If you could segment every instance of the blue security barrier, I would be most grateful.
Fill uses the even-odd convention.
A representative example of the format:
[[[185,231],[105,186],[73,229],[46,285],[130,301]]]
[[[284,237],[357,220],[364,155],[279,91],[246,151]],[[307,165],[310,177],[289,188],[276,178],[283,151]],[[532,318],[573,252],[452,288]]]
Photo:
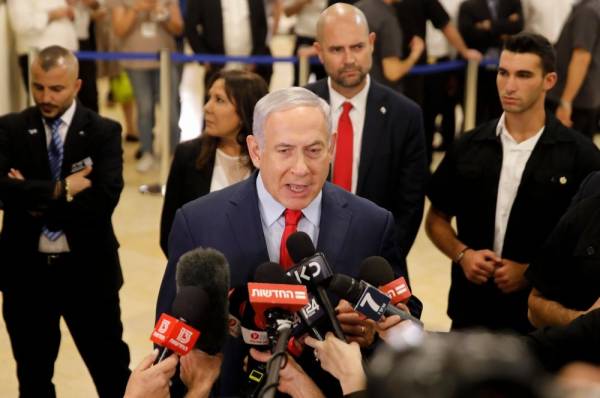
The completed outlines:
[[[161,97],[167,100],[161,102],[161,120],[166,124],[159,129],[164,131],[168,130],[169,110],[168,105],[171,100],[170,71],[173,63],[184,63],[191,62],[221,64],[232,62],[251,64],[257,64],[292,63],[300,65],[300,73],[305,79],[309,76],[307,67],[309,63],[315,64],[320,62],[317,56],[309,59],[292,56],[284,57],[262,56],[232,56],[208,54],[200,54],[188,55],[169,51],[165,49],[160,52],[103,52],[81,51],[75,53],[80,60],[99,60],[104,61],[137,60],[160,61],[161,87]],[[474,128],[476,103],[476,92],[478,69],[482,67],[497,67],[498,59],[486,59],[478,64],[473,61],[469,62],[462,60],[445,61],[435,64],[417,65],[410,69],[409,75],[426,75],[454,71],[465,70],[465,129]],[[164,185],[167,176],[169,161],[168,156],[162,156],[161,161],[161,175],[158,187]],[[163,153],[170,153],[169,149],[168,134],[163,134],[164,140],[162,147]]]
[[[232,56],[208,54],[199,54],[189,55],[178,53],[171,53],[171,61],[177,63],[193,62],[206,63],[214,63],[223,64],[229,62],[235,62],[253,64],[291,63],[298,64],[299,58],[295,56],[282,57],[264,56]],[[79,59],[84,60],[100,60],[107,61],[130,60],[159,60],[159,53],[143,52],[106,52],[78,51],[76,54]],[[409,74],[416,75],[423,75],[462,70],[466,68],[467,62],[463,60],[453,60],[435,64],[421,65],[416,65],[410,70]],[[495,59],[486,59],[481,62],[479,66],[493,66],[499,62]],[[320,62],[317,57],[313,57],[309,60],[311,64],[317,64]]]

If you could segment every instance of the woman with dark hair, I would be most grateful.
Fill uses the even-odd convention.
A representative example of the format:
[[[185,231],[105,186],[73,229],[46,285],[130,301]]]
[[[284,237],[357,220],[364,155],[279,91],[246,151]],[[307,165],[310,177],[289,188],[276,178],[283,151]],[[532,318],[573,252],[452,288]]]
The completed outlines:
[[[207,101],[204,107],[204,133],[198,138],[180,143],[176,148],[168,179],[161,218],[160,243],[163,252],[168,255],[168,237],[176,211],[186,203],[213,191],[221,189],[247,178],[254,169],[248,153],[246,138],[251,132],[254,107],[257,101],[269,92],[264,80],[256,74],[250,72],[237,70],[221,70],[213,76],[209,85]]]

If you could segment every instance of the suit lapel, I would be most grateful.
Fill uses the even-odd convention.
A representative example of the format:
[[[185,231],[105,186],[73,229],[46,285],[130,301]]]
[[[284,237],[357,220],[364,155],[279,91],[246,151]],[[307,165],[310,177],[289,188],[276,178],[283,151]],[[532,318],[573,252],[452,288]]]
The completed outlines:
[[[26,123],[26,139],[30,147],[31,158],[33,162],[38,163],[35,169],[42,173],[42,176],[47,179],[51,179],[51,175],[48,157],[46,138],[46,133],[42,117],[37,108],[32,108],[32,110],[28,115]]]
[[[370,167],[375,158],[377,148],[381,145],[380,141],[384,134],[387,115],[385,96],[385,92],[378,87],[376,82],[371,79],[371,85],[368,93],[366,107],[365,120],[362,135],[362,142],[357,184],[357,193],[364,183]]]
[[[329,183],[325,183],[322,192],[322,206],[319,230],[319,236],[317,244],[317,250],[323,252],[327,257],[331,266],[338,263],[350,224],[352,213],[347,207],[348,203],[336,192],[336,188]]]
[[[256,179],[259,172],[254,172],[253,175],[241,183],[240,188],[235,196],[230,199],[230,205],[227,215],[228,221],[240,248],[240,250],[248,260],[247,262],[252,266],[256,266],[258,261],[269,258],[261,221],[258,200],[258,195],[256,189]],[[257,242],[261,247],[257,248]]]
[[[327,83],[327,79],[326,78],[320,80],[314,84],[311,88],[314,89],[314,93],[316,94],[323,99],[324,99],[328,104],[330,99],[329,92],[329,88]]]
[[[82,149],[86,148],[86,142],[88,133],[86,130],[88,123],[88,117],[87,112],[80,103],[77,103],[74,115],[66,135],[63,150],[62,176],[65,177],[71,174],[71,167],[73,163],[80,161],[85,157],[83,153],[81,153]]]
[[[550,148],[555,144],[557,139],[555,127],[551,118],[547,117],[544,130],[529,158],[524,169],[516,198],[518,198],[523,186],[527,186],[532,178],[534,171],[541,169],[544,164],[546,164],[545,159],[551,152]]]

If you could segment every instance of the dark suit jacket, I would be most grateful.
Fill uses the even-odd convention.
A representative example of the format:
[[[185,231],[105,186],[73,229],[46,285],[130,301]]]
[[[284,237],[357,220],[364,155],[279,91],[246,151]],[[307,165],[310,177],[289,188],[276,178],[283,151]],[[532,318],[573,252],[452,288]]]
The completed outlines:
[[[372,80],[367,98],[367,106],[362,138],[362,143],[356,194],[372,201],[378,205],[391,211],[395,218],[396,226],[397,240],[402,256],[406,257],[415,239],[422,219],[425,190],[428,175],[426,151],[421,109],[413,102],[404,96]],[[307,88],[329,102],[329,92],[326,78],[307,86]],[[407,269],[402,272],[407,276]]]
[[[468,47],[476,49],[484,53],[488,49],[493,47],[500,48],[502,44],[501,35],[513,35],[519,32],[523,29],[524,23],[522,8],[520,0],[499,0],[497,20],[493,20],[486,0],[467,0],[459,7],[459,17],[458,28]],[[492,20],[492,25],[491,30],[486,31],[475,28],[475,24],[487,20]],[[520,18],[515,21],[509,20],[509,16],[516,13]]]
[[[593,196],[600,194],[600,171],[596,171],[589,174],[583,181],[580,186],[578,191],[571,201],[570,209],[584,199]]]
[[[568,207],[581,182],[591,171],[600,169],[600,152],[591,141],[576,131],[566,128],[551,114],[547,114],[545,128],[526,165],[509,215],[501,257],[527,264],[531,262]],[[468,246],[476,250],[493,248],[498,187],[502,165],[502,143],[496,134],[497,118],[464,135],[455,142],[432,177],[428,193],[432,206],[447,215],[456,217],[458,238]],[[531,327],[527,319],[527,300],[529,288],[510,294],[501,293],[491,278],[486,284],[477,285],[467,280],[460,266],[452,264],[452,282],[449,295],[448,316],[461,324],[477,325],[495,329],[509,328],[521,332],[529,332]]]
[[[548,371],[556,372],[569,363],[581,361],[593,364],[600,365],[600,309],[596,309],[579,317],[569,324],[564,326],[545,327],[539,329],[527,336],[525,341],[536,355],[541,363]]]
[[[72,165],[89,157],[93,162],[93,171],[89,176],[93,186],[79,193],[70,204],[63,199],[52,200],[53,187],[46,146],[46,137],[41,115],[36,108],[29,108],[20,113],[0,117],[0,200],[4,202],[3,230],[0,239],[0,250],[2,261],[0,280],[11,280],[10,287],[30,272],[26,259],[38,252],[38,243],[43,225],[64,231],[72,254],[82,261],[79,275],[73,275],[74,279],[94,281],[88,287],[102,289],[118,289],[122,283],[122,276],[117,253],[118,243],[113,231],[111,217],[123,187],[122,168],[121,128],[118,123],[102,117],[78,104],[65,140],[62,170],[62,179],[70,175]],[[10,168],[19,169],[25,178],[25,182],[6,177]]]
[[[196,167],[196,161],[201,149],[201,141],[199,137],[195,139],[180,143],[176,148],[169,174],[167,182],[161,218],[160,237],[160,245],[164,253],[168,258],[168,239],[176,211],[186,203],[205,195],[209,193],[214,165],[214,162],[210,162],[204,169],[200,170]]]
[[[169,259],[158,296],[157,313],[169,312],[175,293],[175,274],[177,261],[182,254],[197,247],[212,247],[224,253],[230,265],[231,287],[243,286],[252,279],[257,266],[269,260],[260,217],[256,184],[257,172],[247,180],[195,200],[185,205],[177,212],[169,240]],[[327,182],[322,189],[322,205],[319,238],[316,246],[318,250],[324,252],[333,270],[352,276],[357,276],[362,259],[374,255],[384,256],[392,265],[397,273],[406,268],[397,251],[393,236],[394,227],[392,214],[366,200],[351,194]],[[224,359],[221,377],[221,396],[235,396],[245,378],[241,374],[242,361],[247,350],[240,339],[229,338],[224,348]]]
[[[225,54],[223,24],[221,5],[221,0],[189,0],[187,4],[185,19],[185,34],[195,54]],[[268,27],[263,0],[248,0],[253,48],[250,55],[270,55],[271,53],[266,43]],[[257,65],[257,71],[268,83],[272,70],[272,64],[266,65]],[[211,70],[220,69],[218,65],[211,64]]]

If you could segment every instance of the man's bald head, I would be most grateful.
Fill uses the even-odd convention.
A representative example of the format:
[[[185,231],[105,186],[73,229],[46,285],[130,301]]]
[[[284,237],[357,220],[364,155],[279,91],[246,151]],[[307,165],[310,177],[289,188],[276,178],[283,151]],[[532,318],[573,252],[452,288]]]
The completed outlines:
[[[364,30],[365,35],[368,35],[369,31],[367,20],[363,12],[355,6],[344,3],[336,3],[326,9],[321,13],[317,22],[317,42],[323,42],[324,37],[323,37],[325,26],[331,25],[343,21],[349,23],[354,23],[358,27]]]
[[[375,37],[375,32],[369,33],[368,23],[365,16],[361,10],[354,6],[342,3],[336,3],[323,11],[318,20],[317,27],[317,39],[314,46],[331,82],[332,87],[335,91],[348,98],[352,98],[365,87],[368,75],[372,66],[372,53],[374,49]]]
[[[43,71],[47,72],[56,67],[63,67],[67,69],[69,73],[69,75],[76,79],[78,75],[79,69],[78,61],[71,51],[59,46],[54,45],[42,49],[35,57],[33,62],[40,66]]]

